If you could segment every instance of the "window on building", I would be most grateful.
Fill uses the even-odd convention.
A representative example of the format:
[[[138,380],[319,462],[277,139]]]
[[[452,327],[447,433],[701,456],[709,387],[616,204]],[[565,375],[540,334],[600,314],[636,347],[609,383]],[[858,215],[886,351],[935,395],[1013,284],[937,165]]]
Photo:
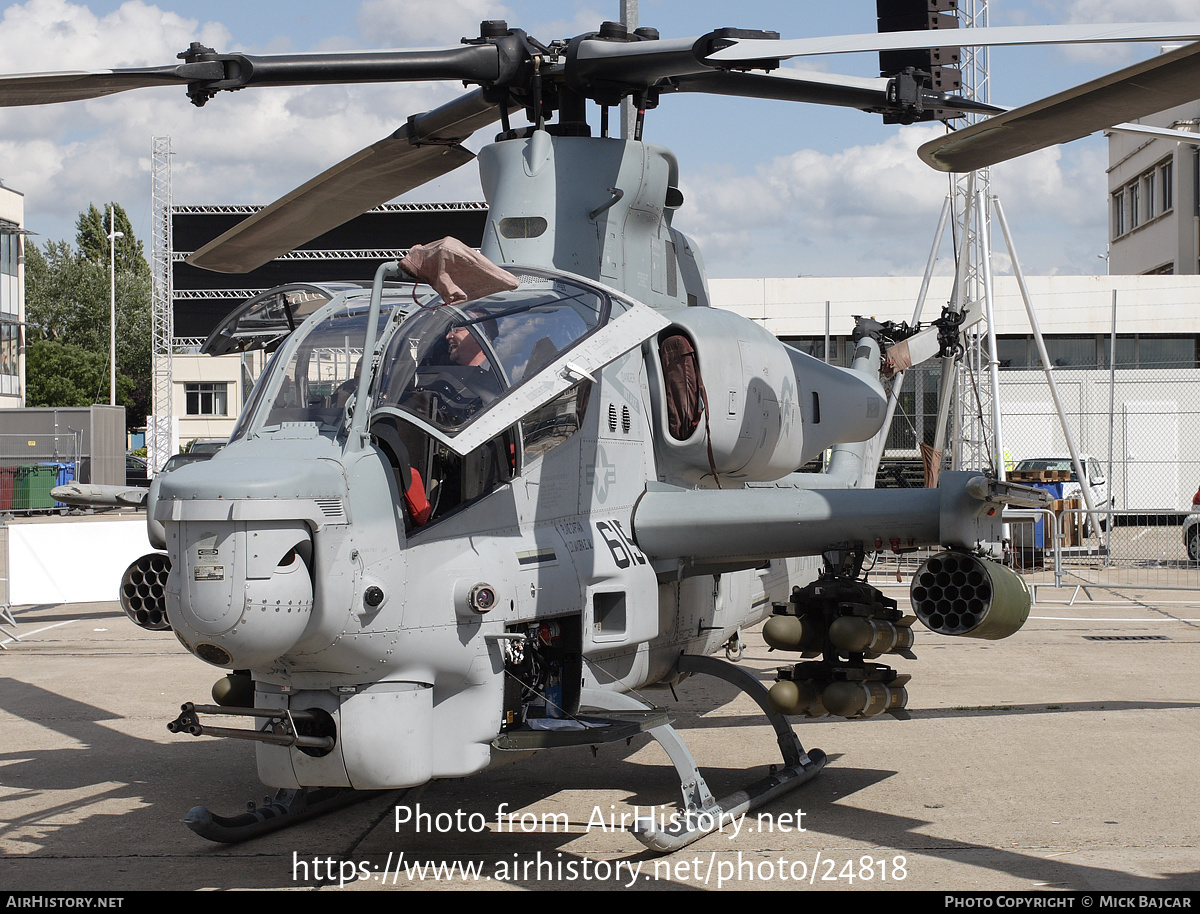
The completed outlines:
[[[783,342],[795,349],[821,361],[826,361],[825,354],[825,342],[824,337],[799,337],[797,338],[783,338]],[[839,339],[835,336],[830,336],[830,353],[829,364],[842,365],[840,353]]]
[[[1114,239],[1156,218],[1173,209],[1173,160],[1167,159],[1160,162],[1111,194],[1111,237]]]
[[[997,358],[1001,369],[1011,369],[1026,368],[1038,363],[1030,361],[1028,349],[1029,338],[1021,336],[1016,337],[1006,336],[999,336],[997,340]]]
[[[17,264],[18,260],[16,246],[19,236],[9,230],[7,225],[0,228],[0,273],[7,275],[17,275]]]
[[[1156,335],[1138,335],[1138,364],[1140,368],[1192,368],[1196,366],[1196,342],[1194,338]]]
[[[1200,367],[1200,337],[1192,335],[1135,334],[1118,334],[1116,342],[1115,368],[1121,369],[1190,368]],[[1109,336],[1105,335],[1100,340],[1103,358],[1102,367],[1108,368],[1111,344]]]
[[[20,345],[20,324],[9,321],[0,322],[0,375],[11,376],[16,376],[19,372],[18,358]]]
[[[190,383],[185,385],[186,405],[186,414],[190,416],[228,416],[227,403],[228,383],[220,383]]]

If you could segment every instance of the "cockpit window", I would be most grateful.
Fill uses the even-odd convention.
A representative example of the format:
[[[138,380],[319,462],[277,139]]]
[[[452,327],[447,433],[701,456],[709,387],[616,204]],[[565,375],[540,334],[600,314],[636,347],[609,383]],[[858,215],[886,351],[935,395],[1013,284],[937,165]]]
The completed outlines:
[[[521,288],[456,306],[435,303],[418,311],[397,328],[384,353],[373,408],[392,407],[408,413],[453,436],[512,389],[518,387],[605,322],[609,308],[608,298],[595,289],[557,278],[523,277]]]
[[[314,326],[290,346],[280,348],[257,385],[231,440],[241,437],[249,427],[265,428],[293,422],[317,423],[323,434],[335,435],[341,431],[345,422],[348,402],[357,389],[357,380],[361,372],[368,314],[367,299],[359,297]],[[395,303],[384,300],[382,307],[384,320]]]

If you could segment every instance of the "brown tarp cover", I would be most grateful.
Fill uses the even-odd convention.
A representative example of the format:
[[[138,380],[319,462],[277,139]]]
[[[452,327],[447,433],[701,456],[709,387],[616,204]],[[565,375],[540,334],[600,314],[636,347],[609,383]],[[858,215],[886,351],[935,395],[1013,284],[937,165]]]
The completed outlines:
[[[477,251],[455,238],[447,237],[426,245],[414,245],[400,262],[404,269],[438,291],[447,304],[458,304],[501,292],[515,290],[519,284],[517,277],[492,263]]]
[[[922,442],[919,446],[924,467],[926,488],[937,488],[939,479],[942,457],[942,452]]]

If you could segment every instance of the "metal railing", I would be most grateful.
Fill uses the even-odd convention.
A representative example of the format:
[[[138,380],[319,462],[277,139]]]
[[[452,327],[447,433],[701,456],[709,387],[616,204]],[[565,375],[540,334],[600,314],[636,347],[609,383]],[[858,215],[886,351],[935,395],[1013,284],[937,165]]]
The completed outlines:
[[[1144,591],[1173,590],[1200,590],[1200,514],[1158,509],[1098,512],[1093,521],[1084,507],[1005,511],[1004,563],[1020,573],[1035,594],[1042,587],[1085,589],[1100,588],[1132,599]],[[923,549],[900,554],[880,553],[870,570],[872,578],[887,583],[907,583],[923,561],[938,550]]]

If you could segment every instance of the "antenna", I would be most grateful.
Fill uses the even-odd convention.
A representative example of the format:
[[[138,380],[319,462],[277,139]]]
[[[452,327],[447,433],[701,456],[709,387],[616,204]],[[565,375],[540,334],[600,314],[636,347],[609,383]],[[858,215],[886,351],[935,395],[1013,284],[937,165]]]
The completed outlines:
[[[626,140],[635,138],[636,126],[636,112],[633,100],[630,96],[621,101],[621,138]],[[638,0],[621,0],[621,16],[620,21],[626,28],[627,32],[632,33],[638,28]]]

